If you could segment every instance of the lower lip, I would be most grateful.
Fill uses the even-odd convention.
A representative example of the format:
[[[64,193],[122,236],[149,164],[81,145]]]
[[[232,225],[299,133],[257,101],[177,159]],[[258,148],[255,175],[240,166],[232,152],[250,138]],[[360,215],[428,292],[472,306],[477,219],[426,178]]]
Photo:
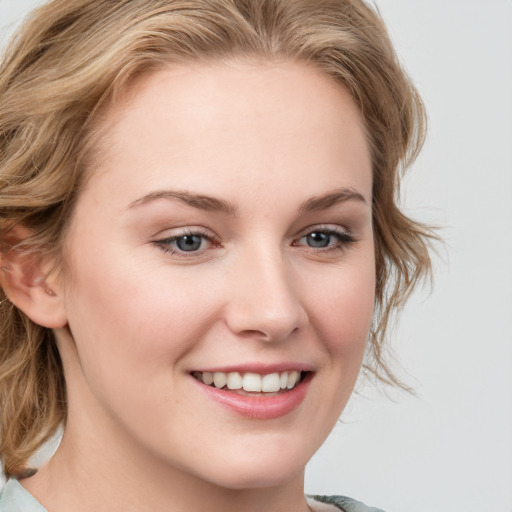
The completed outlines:
[[[312,377],[312,373],[307,373],[303,380],[294,388],[279,395],[269,396],[262,395],[252,396],[239,395],[234,392],[232,392],[206,385],[194,379],[201,389],[208,397],[234,412],[249,419],[256,419],[261,420],[278,418],[286,415],[298,408],[305,398]]]

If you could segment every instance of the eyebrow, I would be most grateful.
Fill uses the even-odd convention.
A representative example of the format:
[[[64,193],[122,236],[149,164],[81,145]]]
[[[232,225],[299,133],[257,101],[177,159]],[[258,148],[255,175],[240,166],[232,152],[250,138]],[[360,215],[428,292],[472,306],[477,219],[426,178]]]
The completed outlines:
[[[367,204],[366,200],[362,194],[351,188],[340,188],[333,192],[330,192],[326,194],[309,199],[300,206],[299,211],[303,213],[320,211],[328,209],[334,205],[353,200]]]
[[[224,200],[210,196],[192,193],[185,191],[164,190],[152,192],[130,203],[129,208],[140,206],[159,199],[178,200],[183,202],[188,205],[202,210],[225,213],[231,215],[236,215],[237,211],[236,206]],[[354,200],[367,204],[367,202],[363,195],[351,188],[341,188],[332,192],[306,200],[299,208],[299,212],[304,213],[326,210],[335,205],[349,201]]]
[[[207,211],[211,211],[225,213],[231,215],[235,215],[238,207],[226,201],[206,195],[196,194],[185,191],[164,190],[150,193],[132,202],[129,206],[130,209],[159,199],[178,200],[195,208]]]

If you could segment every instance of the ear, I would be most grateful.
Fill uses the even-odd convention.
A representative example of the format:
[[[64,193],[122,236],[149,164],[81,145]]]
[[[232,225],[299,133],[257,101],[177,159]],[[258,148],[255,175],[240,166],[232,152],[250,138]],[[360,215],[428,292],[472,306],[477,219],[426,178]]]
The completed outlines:
[[[19,246],[30,234],[29,230],[19,226],[15,226],[9,230],[6,246],[10,247],[0,255],[1,268],[0,273],[1,285],[9,300],[29,317],[35,323],[48,328],[59,328],[67,324],[67,320],[62,293],[55,277],[51,277],[49,273],[52,268],[52,261],[37,253],[29,253]]]

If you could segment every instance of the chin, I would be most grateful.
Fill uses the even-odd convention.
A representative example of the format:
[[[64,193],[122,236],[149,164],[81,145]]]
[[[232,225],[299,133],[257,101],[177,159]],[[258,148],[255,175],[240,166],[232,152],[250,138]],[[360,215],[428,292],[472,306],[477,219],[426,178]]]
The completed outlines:
[[[262,452],[261,457],[257,456],[248,457],[241,461],[233,461],[231,462],[227,459],[217,459],[218,462],[208,471],[209,475],[203,473],[202,478],[206,479],[220,487],[234,490],[267,488],[285,485],[298,478],[303,478],[305,467],[307,460],[290,459],[290,457],[283,456],[279,461],[275,455],[266,457]]]
[[[298,470],[296,467],[294,472],[288,472],[270,471],[264,468],[260,471],[251,471],[227,473],[224,475],[217,475],[213,483],[220,487],[232,490],[259,489],[283,486],[299,477],[302,478],[304,473],[304,466]]]

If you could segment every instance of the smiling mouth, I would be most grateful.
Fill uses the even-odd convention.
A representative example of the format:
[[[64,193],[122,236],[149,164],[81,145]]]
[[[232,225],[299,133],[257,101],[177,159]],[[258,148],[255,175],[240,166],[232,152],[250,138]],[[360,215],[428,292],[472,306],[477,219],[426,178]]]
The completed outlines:
[[[191,375],[200,382],[208,386],[233,392],[242,395],[252,396],[257,395],[270,396],[284,393],[293,389],[303,380],[307,372],[296,370],[291,371],[277,372],[263,375],[250,372],[200,372],[194,371]]]

